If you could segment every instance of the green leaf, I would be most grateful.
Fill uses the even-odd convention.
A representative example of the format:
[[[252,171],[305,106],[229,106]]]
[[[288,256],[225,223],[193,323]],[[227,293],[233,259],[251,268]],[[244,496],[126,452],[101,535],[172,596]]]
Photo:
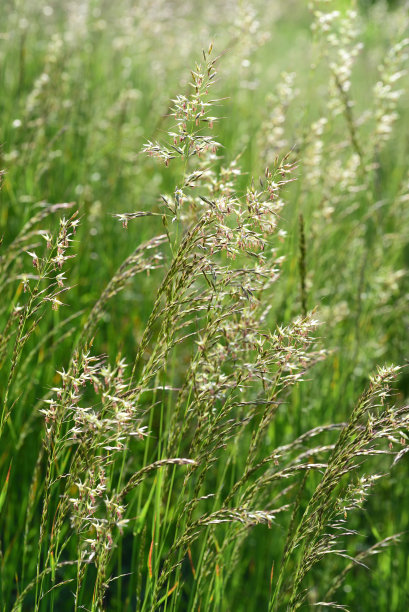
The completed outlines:
[[[11,461],[8,471],[5,481],[1,490],[0,497],[0,513],[1,511],[3,506],[6,498],[10,473],[11,469],[11,465],[12,463]]]

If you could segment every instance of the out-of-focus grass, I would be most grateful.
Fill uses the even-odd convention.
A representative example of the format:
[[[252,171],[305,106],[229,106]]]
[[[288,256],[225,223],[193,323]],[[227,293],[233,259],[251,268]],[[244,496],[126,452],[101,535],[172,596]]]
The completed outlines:
[[[328,72],[310,32],[311,17],[303,2],[294,0],[284,3],[254,2],[256,18],[244,3],[218,1],[205,6],[198,2],[101,2],[3,2],[0,37],[0,167],[6,170],[0,202],[0,226],[6,248],[37,202],[76,202],[81,220],[70,272],[73,287],[67,300],[69,312],[89,311],[114,271],[136,245],[163,229],[160,220],[141,219],[125,232],[112,213],[158,209],[159,195],[174,189],[174,173],[139,155],[145,139],[162,137],[171,98],[188,87],[188,67],[212,38],[217,52],[227,51],[220,61],[218,86],[220,123],[216,131],[229,161],[241,153],[240,164],[255,177],[263,174],[265,161],[260,154],[268,111],[267,96],[276,92],[283,71],[296,73],[295,86],[300,92],[287,113],[286,140],[296,151],[312,124],[325,111]],[[285,322],[300,312],[299,249],[299,212],[305,219],[308,307],[323,317],[322,344],[331,353],[309,373],[307,381],[295,391],[279,415],[271,439],[274,445],[308,428],[345,418],[375,364],[391,361],[402,365],[408,357],[408,282],[406,274],[409,260],[408,214],[395,198],[408,172],[408,93],[407,89],[399,104],[400,115],[391,140],[381,154],[376,197],[370,207],[360,191],[345,209],[343,203],[323,222],[328,204],[320,188],[304,193],[302,154],[298,182],[289,189],[281,226],[288,235],[281,247],[286,259],[271,313],[271,322]],[[373,562],[371,572],[358,568],[349,574],[342,600],[354,610],[407,610],[408,542],[404,543]],[[133,284],[110,307],[94,344],[97,351],[130,355],[142,333],[152,305],[155,273]],[[352,91],[357,116],[371,104],[370,88],[376,81],[376,68],[394,36],[394,16],[380,6],[363,11],[363,52],[355,68]],[[233,582],[235,596],[224,609],[261,609],[265,604],[272,559],[276,553],[260,528],[256,528],[243,552],[241,570]],[[407,465],[403,461],[381,485],[375,498],[367,504],[369,542],[406,529],[408,520]],[[21,427],[44,388],[51,386],[56,369],[60,368],[73,338],[68,337],[48,354],[45,346],[33,358],[30,367],[36,383],[14,425]],[[33,416],[25,443],[16,456],[9,503],[18,508],[17,482],[28,488],[32,462],[38,448],[38,418]],[[0,473],[6,473],[13,447],[12,440],[0,456]],[[329,138],[337,134],[340,141],[346,137],[345,123],[338,119]],[[404,372],[399,384],[402,399],[408,395],[408,374]],[[53,313],[53,319],[42,322],[44,330],[59,322],[60,313]],[[346,0],[336,5],[348,9],[353,3]],[[387,28],[382,19],[382,9],[388,17]],[[112,609],[122,609],[119,597]]]

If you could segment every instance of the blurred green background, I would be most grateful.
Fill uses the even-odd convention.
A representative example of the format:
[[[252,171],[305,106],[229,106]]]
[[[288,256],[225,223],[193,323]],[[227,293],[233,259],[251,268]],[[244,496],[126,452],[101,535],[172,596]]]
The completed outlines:
[[[301,312],[299,265],[299,214],[303,214],[305,229],[308,309],[315,309],[321,323],[319,344],[329,352],[326,359],[309,372],[308,380],[295,390],[279,420],[278,430],[285,440],[317,425],[345,419],[377,363],[406,364],[409,353],[408,266],[409,262],[408,79],[403,73],[396,88],[403,91],[396,103],[397,116],[390,137],[379,147],[374,129],[374,87],[379,80],[379,69],[392,45],[408,36],[408,3],[340,0],[315,4],[320,11],[357,9],[358,39],[363,45],[353,66],[350,92],[359,141],[376,167],[368,179],[355,171],[346,118],[331,109],[330,72],[325,43],[311,27],[314,13],[304,0],[202,1],[130,0],[48,1],[2,0],[0,27],[0,168],[6,170],[0,195],[0,232],[5,250],[40,202],[75,202],[81,219],[69,274],[72,287],[65,300],[68,304],[42,321],[38,335],[76,312],[83,320],[122,260],[142,241],[162,231],[161,222],[149,217],[130,223],[126,233],[113,213],[160,209],[160,195],[175,190],[179,169],[163,167],[139,153],[146,139],[162,139],[167,132],[170,98],[186,91],[191,67],[212,40],[218,60],[216,137],[222,144],[225,163],[238,156],[248,179],[262,175],[267,164],[292,148],[299,161],[297,180],[285,193],[286,204],[280,226],[288,235],[278,245],[285,261],[270,313],[271,325],[286,322]],[[29,487],[32,465],[38,453],[42,423],[35,407],[67,359],[73,339],[70,334],[49,351],[47,343],[32,357],[26,374],[30,379],[14,424],[15,431],[25,428],[24,443],[16,446],[12,436],[0,453],[0,475],[3,483],[12,452],[15,464],[10,483],[10,507],[18,508],[21,487]],[[353,611],[404,611],[409,608],[408,539],[405,532],[402,543],[370,561],[370,570],[356,567],[346,582],[340,600]],[[132,357],[150,311],[156,274],[131,284],[109,307],[95,342],[95,351]],[[408,528],[409,506],[408,465],[404,459],[379,486],[364,510],[364,520],[357,523],[359,547]],[[269,568],[260,561],[272,557],[271,542],[256,528],[247,546],[243,572],[238,576],[229,610],[263,609]],[[408,400],[409,374],[404,370],[398,383],[398,402]],[[17,564],[11,545],[1,563]],[[319,135],[319,121],[324,117],[323,134]],[[3,302],[1,313],[10,307]]]

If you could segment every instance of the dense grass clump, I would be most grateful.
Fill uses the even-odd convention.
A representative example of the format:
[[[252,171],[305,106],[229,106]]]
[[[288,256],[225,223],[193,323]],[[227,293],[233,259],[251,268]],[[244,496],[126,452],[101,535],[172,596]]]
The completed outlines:
[[[0,52],[2,85],[7,94],[1,99],[0,310],[0,601],[2,610],[296,610],[301,607],[402,611],[407,609],[407,445],[409,413],[407,372],[409,181],[406,134],[408,18],[407,3],[362,3],[315,0],[311,3],[229,2],[73,2],[5,3]]]

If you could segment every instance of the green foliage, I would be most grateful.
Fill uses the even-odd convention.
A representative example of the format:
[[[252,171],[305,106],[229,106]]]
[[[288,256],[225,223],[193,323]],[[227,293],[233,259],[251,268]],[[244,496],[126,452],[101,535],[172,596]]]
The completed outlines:
[[[406,3],[366,3],[357,10],[353,1],[232,2],[104,1],[38,2],[4,2],[0,35],[1,125],[0,260],[0,608],[6,610],[297,610],[300,606],[402,611],[408,608],[407,475],[408,373],[390,362],[404,365],[408,354],[409,173],[405,124],[408,118],[408,16]]]

